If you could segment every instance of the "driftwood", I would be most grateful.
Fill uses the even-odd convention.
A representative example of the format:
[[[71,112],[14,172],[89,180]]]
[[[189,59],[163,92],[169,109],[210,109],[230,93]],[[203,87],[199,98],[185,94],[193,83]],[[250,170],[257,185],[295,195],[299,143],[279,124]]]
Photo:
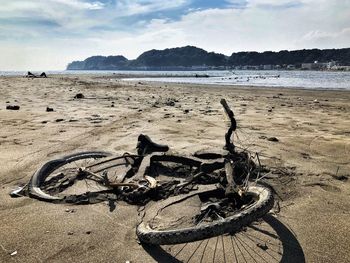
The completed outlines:
[[[231,140],[232,133],[236,130],[237,126],[237,123],[235,119],[233,111],[230,109],[225,99],[221,99],[220,103],[221,103],[224,108],[226,114],[229,118],[231,123],[227,133],[225,135],[225,149],[232,153],[234,152],[235,147],[233,143]]]

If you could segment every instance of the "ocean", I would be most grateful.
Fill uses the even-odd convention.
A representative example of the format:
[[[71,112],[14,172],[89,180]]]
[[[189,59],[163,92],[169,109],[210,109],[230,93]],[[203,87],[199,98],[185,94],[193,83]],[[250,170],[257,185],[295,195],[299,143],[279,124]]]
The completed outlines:
[[[280,70],[276,71],[272,70],[265,71],[247,70],[224,70],[222,71],[46,71],[47,75],[54,74],[84,74],[113,75],[121,75],[124,80],[135,81],[147,81],[196,84],[204,84],[227,85],[275,87],[317,89],[329,89],[350,90],[350,72],[316,71],[299,71],[295,70],[286,71]],[[0,76],[7,76],[26,75],[25,71],[0,71]],[[124,77],[129,75],[133,77]]]

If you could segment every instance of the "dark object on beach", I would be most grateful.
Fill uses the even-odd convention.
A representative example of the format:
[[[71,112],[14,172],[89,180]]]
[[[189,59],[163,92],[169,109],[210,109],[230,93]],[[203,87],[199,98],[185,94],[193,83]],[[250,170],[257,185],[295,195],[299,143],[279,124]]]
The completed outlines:
[[[220,103],[221,103],[224,108],[225,112],[229,118],[231,122],[228,132],[225,135],[225,147],[223,147],[231,153],[235,152],[234,151],[234,144],[231,140],[232,133],[236,130],[237,126],[233,111],[229,108],[225,99],[221,99]]]
[[[177,100],[170,98],[168,98],[165,103],[166,106],[171,106],[171,107],[175,106],[175,102],[177,102]]]
[[[45,72],[43,72],[39,75],[36,75],[32,73],[29,71],[28,70],[26,77],[29,78],[47,78],[47,76]]]
[[[54,120],[57,122],[61,122],[65,120],[61,118]]]
[[[195,74],[195,77],[198,78],[209,78],[209,75],[205,74],[201,75],[199,74]]]
[[[82,99],[86,97],[81,93],[79,93],[75,95],[74,99]]]
[[[53,108],[47,107],[46,110],[46,112],[53,112],[54,111]]]
[[[32,73],[28,71],[26,78],[27,77],[33,77],[33,78],[37,76]]]
[[[279,142],[279,140],[275,137],[270,137],[266,140],[274,142]]]
[[[6,108],[8,110],[19,110],[20,108],[20,106],[16,105],[7,105]]]

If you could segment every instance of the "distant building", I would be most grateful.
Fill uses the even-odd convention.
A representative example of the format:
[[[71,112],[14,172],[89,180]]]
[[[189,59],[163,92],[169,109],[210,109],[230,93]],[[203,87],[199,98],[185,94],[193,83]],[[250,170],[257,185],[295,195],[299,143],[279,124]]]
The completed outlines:
[[[328,63],[320,63],[317,61],[313,62],[315,63],[302,63],[301,68],[305,70],[313,70],[326,69],[328,67]]]
[[[331,70],[346,71],[350,71],[350,66],[340,66],[337,65],[333,66],[330,68]]]
[[[332,69],[332,67],[337,66],[337,62],[335,61],[331,61],[327,63],[327,69]]]

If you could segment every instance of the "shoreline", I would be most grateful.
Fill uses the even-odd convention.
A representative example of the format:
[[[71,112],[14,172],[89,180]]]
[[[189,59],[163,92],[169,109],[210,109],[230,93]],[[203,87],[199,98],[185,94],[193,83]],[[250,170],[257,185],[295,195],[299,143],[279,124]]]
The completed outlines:
[[[233,72],[225,70],[223,71],[159,71],[121,71],[117,72],[109,71],[85,71],[77,72],[73,71],[51,72],[46,72],[49,76],[54,77],[65,76],[107,78],[138,82],[143,82],[143,81],[159,83],[165,82],[187,85],[207,85],[237,87],[254,87],[294,89],[332,90],[350,90],[349,82],[350,80],[350,73],[344,72],[339,73],[318,71],[273,71],[237,71]],[[20,77],[25,74],[13,76],[14,77]],[[203,77],[196,77],[198,75]]]
[[[293,90],[326,91],[333,91],[350,92],[350,89],[342,88],[320,88],[322,87],[317,88],[299,87],[274,86],[270,86],[248,85],[242,85],[236,84],[238,85],[226,84],[205,84],[181,82],[172,82],[160,81],[142,80],[142,77],[141,80],[133,79],[121,79],[127,83],[130,82],[136,83],[141,81],[145,84],[149,84],[155,86],[157,86],[157,84],[164,85],[168,85],[170,84],[178,86],[189,86],[189,85],[193,86],[210,88],[230,88],[237,89],[235,88],[244,89],[254,89],[259,90],[263,89],[272,90],[286,90],[290,89]]]

